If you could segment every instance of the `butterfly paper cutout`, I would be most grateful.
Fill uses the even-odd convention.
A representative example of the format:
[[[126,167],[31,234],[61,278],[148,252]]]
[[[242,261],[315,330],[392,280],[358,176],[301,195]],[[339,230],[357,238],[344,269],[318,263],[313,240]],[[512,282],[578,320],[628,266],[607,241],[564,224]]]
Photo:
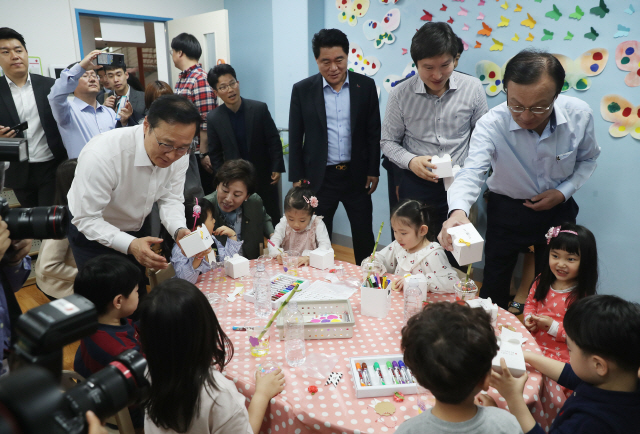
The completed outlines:
[[[584,15],[584,13],[581,8],[577,5],[576,6],[575,12],[569,15],[569,18],[575,19],[579,21]]]
[[[484,6],[485,4],[485,0],[480,0],[480,3],[479,1],[478,6]]]
[[[347,21],[350,26],[355,26],[357,23],[357,18],[362,17],[367,13],[370,4],[370,0],[336,0],[336,6],[340,11],[338,18],[339,22],[343,22]]]
[[[533,19],[529,13],[527,13],[527,16],[528,18],[522,21],[521,24],[522,25],[531,28],[529,29],[533,29],[535,26],[537,22]]]
[[[504,44],[494,38],[492,38],[492,39],[494,43],[490,48],[490,51],[502,51],[504,46]]]
[[[509,8],[507,7],[509,7],[507,2],[505,0],[505,3],[501,5],[501,9],[502,8],[506,10]]]
[[[541,41],[552,40],[554,35],[554,32],[552,32],[546,29],[543,29],[544,35],[541,39]]]
[[[635,11],[635,9],[631,3],[629,7],[630,8],[625,9],[624,12],[630,15],[632,15]]]
[[[503,91],[503,84],[502,80],[504,75],[505,68],[508,61],[501,67],[493,62],[486,60],[481,60],[476,65],[475,72],[477,77],[482,83],[488,85],[485,89],[487,95],[494,96]]]
[[[364,23],[363,28],[365,37],[369,40],[373,40],[375,48],[381,48],[385,43],[388,44],[395,42],[396,38],[391,32],[398,28],[400,21],[400,9],[395,8],[387,12],[381,22],[378,22],[374,20],[369,20]]]
[[[381,64],[378,58],[373,56],[364,57],[361,47],[356,43],[351,42],[350,44],[348,58],[348,69],[351,71],[362,74],[366,76],[373,76],[379,71]]]
[[[630,29],[629,27],[626,27],[619,23],[617,27],[619,31],[614,34],[614,38],[617,38],[624,37],[628,36]]]
[[[569,31],[568,30],[566,37],[565,35],[564,40],[572,40],[574,36],[574,34],[573,34]]]
[[[394,4],[398,2],[400,0],[380,0],[380,3],[386,4],[386,5],[394,3],[392,4]]]
[[[562,14],[559,10],[555,4],[553,4],[553,10],[546,13],[545,16],[553,19],[557,22],[562,15]]]
[[[461,6],[460,5],[460,10],[457,15],[460,16],[467,16],[468,12],[469,11]]]
[[[604,18],[606,14],[610,12],[604,1],[605,0],[600,0],[599,6],[591,8],[589,13],[591,13],[600,17],[600,18]]]
[[[478,18],[477,16],[477,20],[484,20],[485,16],[483,13],[479,13]]]
[[[531,34],[533,33],[529,33],[527,39],[526,37],[526,41],[532,41],[534,40],[534,36]]]
[[[638,41],[632,40],[623,42],[617,46],[615,53],[615,57],[618,68],[624,71],[629,71],[624,81],[627,86],[634,87],[640,86],[640,42]]]
[[[516,9],[515,7],[514,12],[521,12],[522,10],[522,6],[518,4],[516,4]]]
[[[618,95],[605,95],[601,101],[600,108],[602,117],[607,121],[615,123],[609,127],[609,134],[614,137],[624,137],[630,134],[635,140],[640,140],[640,106],[634,106],[624,98]]]
[[[452,24],[453,24],[454,20],[451,16],[448,21],[447,19],[447,23]]]
[[[482,44],[478,41],[476,41],[476,46],[475,44],[474,48],[481,48]]]
[[[486,36],[490,36],[492,32],[492,28],[489,26],[484,22],[482,22],[483,29],[482,29],[477,32],[477,34]]]
[[[497,26],[498,27],[506,27],[509,25],[510,21],[511,20],[503,16],[500,16],[501,21],[500,22]]]
[[[599,35],[599,34],[592,26],[590,29],[591,31],[585,34],[584,33],[584,37],[592,40],[595,41]]]
[[[420,19],[423,21],[432,21],[433,17],[433,14],[430,13],[423,9],[424,14]]]
[[[417,74],[417,69],[415,63],[412,62],[407,64],[401,76],[395,75],[389,75],[384,79],[383,86],[389,93],[399,82],[403,80],[411,77]]]
[[[514,34],[516,35],[512,38],[511,39],[516,42],[520,41],[519,40],[519,37],[517,33]]]
[[[465,23],[462,29],[463,31],[467,31],[469,30],[469,26]]]
[[[440,11],[445,11],[447,10],[447,6],[444,4],[442,4],[442,8],[441,6]]]
[[[563,85],[562,93],[572,88],[579,91],[587,91],[591,86],[591,82],[590,78],[601,73],[604,69],[608,60],[608,50],[601,48],[595,48],[587,51],[574,60],[564,55],[552,53],[561,63],[565,71],[565,81]]]

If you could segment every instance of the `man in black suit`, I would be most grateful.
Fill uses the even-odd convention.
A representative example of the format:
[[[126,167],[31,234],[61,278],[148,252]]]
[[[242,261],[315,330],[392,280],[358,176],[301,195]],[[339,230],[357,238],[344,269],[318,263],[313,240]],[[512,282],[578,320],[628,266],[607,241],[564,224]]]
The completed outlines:
[[[28,74],[28,54],[25,41],[21,34],[10,28],[4,27],[0,29],[0,65],[6,77],[0,77],[0,138],[23,137],[28,139],[28,143],[30,162],[12,162],[6,173],[5,185],[13,189],[22,207],[47,206],[54,204],[55,176],[57,165],[68,157],[65,149],[47,97],[55,81],[54,79],[35,74]],[[18,135],[10,128],[26,121],[28,122],[28,129]]]
[[[133,89],[128,83],[129,75],[126,71],[126,66],[105,66],[104,69],[111,88],[110,90],[98,95],[97,100],[101,103],[115,111],[118,103],[122,96],[127,96],[133,108],[133,114],[132,121],[128,124],[131,126],[137,125],[146,115],[146,108],[144,99],[145,95],[144,92]]]
[[[324,221],[331,236],[333,218],[339,202],[343,203],[350,222],[356,263],[360,262],[372,253],[374,238],[372,230],[372,206],[371,195],[377,187],[379,175],[381,121],[375,82],[370,78],[347,70],[349,43],[345,34],[338,29],[324,29],[314,35],[312,42],[313,51],[320,73],[296,83],[293,87],[290,106],[289,135],[290,162],[289,179],[297,186],[302,179],[308,180],[319,201],[315,214],[324,216]]]
[[[235,70],[228,63],[215,66],[209,71],[207,81],[224,103],[216,109],[210,111],[207,116],[209,152],[200,156],[209,156],[215,172],[225,161],[242,158],[253,163],[257,173],[256,192],[262,199],[267,212],[274,222],[278,223],[281,217],[278,185],[281,175],[285,170],[281,140],[275,124],[265,103],[241,97]]]

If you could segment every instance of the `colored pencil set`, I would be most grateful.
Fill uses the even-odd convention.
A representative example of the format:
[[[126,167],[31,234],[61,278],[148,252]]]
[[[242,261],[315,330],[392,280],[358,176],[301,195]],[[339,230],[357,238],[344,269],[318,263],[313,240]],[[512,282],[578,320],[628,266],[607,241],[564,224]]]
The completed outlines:
[[[282,297],[286,295],[293,290],[298,288],[304,281],[296,280],[285,279],[278,277],[271,282],[272,292],[272,296],[271,300],[275,301]]]
[[[377,274],[371,273],[365,280],[363,284],[364,287],[375,288],[379,288],[386,289],[391,281],[388,277],[384,276],[380,276]]]
[[[411,384],[416,382],[411,372],[401,359],[400,361],[386,361],[386,371],[393,384]],[[366,363],[363,362],[362,364],[358,363],[355,364],[360,381],[362,387],[372,386],[372,376]],[[386,385],[384,377],[380,366],[378,362],[374,362],[373,367],[374,375],[380,385]]]

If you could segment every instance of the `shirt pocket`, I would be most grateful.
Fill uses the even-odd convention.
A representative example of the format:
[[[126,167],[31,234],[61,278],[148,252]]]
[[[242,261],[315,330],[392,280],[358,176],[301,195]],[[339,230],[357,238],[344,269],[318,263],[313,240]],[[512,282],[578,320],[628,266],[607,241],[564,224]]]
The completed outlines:
[[[575,167],[576,159],[576,151],[570,151],[557,155],[552,163],[551,174],[553,179],[563,180],[570,176],[573,172]]]

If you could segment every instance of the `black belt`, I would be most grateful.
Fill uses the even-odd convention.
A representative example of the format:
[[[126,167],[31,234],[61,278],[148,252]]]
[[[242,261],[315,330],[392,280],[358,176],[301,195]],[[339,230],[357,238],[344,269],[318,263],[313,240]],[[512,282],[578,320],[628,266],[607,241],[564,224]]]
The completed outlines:
[[[334,165],[327,165],[327,169],[332,169],[336,170],[343,171],[347,170],[350,166],[350,162],[345,162],[343,163],[336,164]]]

